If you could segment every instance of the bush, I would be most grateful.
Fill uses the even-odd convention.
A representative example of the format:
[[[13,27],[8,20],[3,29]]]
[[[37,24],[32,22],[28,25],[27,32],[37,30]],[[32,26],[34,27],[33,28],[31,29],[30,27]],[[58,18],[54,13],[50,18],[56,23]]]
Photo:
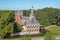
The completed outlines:
[[[22,32],[26,32],[26,30],[22,30]]]

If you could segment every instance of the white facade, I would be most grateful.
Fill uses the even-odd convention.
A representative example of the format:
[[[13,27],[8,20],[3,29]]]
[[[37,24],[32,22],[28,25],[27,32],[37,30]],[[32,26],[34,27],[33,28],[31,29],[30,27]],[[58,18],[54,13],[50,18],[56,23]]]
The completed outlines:
[[[30,34],[39,34],[40,32],[39,33],[40,25],[38,24],[30,24],[32,25],[27,25],[26,28],[26,32]]]

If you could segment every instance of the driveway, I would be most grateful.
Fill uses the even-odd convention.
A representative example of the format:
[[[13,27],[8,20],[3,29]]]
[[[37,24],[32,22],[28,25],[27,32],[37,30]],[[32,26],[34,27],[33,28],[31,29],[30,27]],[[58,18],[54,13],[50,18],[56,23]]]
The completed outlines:
[[[43,38],[36,37],[34,38],[30,39],[32,40],[44,40],[44,36]],[[60,40],[60,37],[56,37],[56,40]]]

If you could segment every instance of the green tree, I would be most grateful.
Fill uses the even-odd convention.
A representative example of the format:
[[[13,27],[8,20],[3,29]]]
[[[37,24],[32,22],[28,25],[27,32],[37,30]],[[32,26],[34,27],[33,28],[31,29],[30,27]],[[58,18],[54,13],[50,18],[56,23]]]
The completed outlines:
[[[0,38],[4,38],[6,36],[10,36],[7,34],[9,34],[13,33],[14,21],[14,17],[11,17],[14,15],[10,12],[13,12],[8,10],[2,10],[4,11],[0,11],[0,15],[1,13],[0,18],[1,16],[0,21]],[[12,22],[12,20],[13,20],[13,21]]]
[[[60,25],[60,17],[58,17],[56,23],[59,27]]]

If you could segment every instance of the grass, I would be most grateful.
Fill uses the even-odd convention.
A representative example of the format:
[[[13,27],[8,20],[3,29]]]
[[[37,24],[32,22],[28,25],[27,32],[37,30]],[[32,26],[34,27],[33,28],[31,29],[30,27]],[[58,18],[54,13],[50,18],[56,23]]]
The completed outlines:
[[[49,26],[45,28],[45,29],[53,33],[54,35],[59,36],[60,36],[60,26],[52,25]]]
[[[13,37],[4,39],[0,39],[1,40],[31,40],[33,38],[41,38],[45,36],[23,36],[21,37]]]
[[[13,38],[1,39],[0,40],[31,40],[31,38],[29,37],[19,37],[17,38]]]

